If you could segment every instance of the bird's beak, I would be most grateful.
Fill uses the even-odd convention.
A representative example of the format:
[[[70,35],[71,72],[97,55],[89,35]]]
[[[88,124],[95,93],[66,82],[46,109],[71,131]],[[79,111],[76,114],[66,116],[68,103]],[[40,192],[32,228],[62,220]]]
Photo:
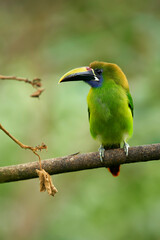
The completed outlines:
[[[59,83],[63,82],[72,81],[88,81],[92,80],[95,81],[99,81],[99,80],[95,73],[93,69],[89,67],[79,67],[81,68],[77,68],[70,71],[63,75],[59,81]]]

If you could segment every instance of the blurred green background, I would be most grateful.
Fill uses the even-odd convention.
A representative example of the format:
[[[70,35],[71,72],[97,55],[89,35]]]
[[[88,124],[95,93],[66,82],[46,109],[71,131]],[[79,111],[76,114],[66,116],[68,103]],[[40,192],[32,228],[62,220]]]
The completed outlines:
[[[95,60],[99,60],[117,63],[123,70],[127,76],[135,105],[134,134],[129,142],[131,146],[155,143],[160,142],[160,1],[136,0],[115,0],[109,1],[102,0],[76,1],[70,0],[48,1],[0,1],[0,75],[13,75],[30,78],[41,77],[45,91],[39,100],[28,97],[34,90],[28,84],[12,81],[0,81],[0,122],[8,131],[24,143],[34,146],[43,142],[48,145],[48,152],[41,152],[42,159],[66,155],[78,151],[82,152],[97,151],[99,144],[90,136],[87,110],[86,97],[90,87],[82,82],[57,85],[59,78],[67,71],[75,67],[84,66]],[[60,192],[53,198],[44,193],[39,192],[38,179],[0,185],[0,240],[14,239],[49,240],[53,239],[62,240],[79,240],[83,239],[96,240],[160,239],[160,161],[144,163],[130,164],[121,167],[121,175],[114,179],[106,169],[98,169],[58,175],[53,177],[53,181]],[[4,166],[23,163],[37,160],[32,152],[21,149],[2,132],[0,132],[0,166]]]

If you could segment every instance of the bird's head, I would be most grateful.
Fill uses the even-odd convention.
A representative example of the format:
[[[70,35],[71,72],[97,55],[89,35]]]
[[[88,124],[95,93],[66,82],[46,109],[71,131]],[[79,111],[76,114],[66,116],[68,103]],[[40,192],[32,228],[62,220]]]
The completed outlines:
[[[110,80],[111,79],[117,82],[115,83],[120,85],[127,90],[129,89],[128,84],[128,82],[125,75],[120,68],[116,64],[103,62],[96,61],[91,63],[90,64],[88,67],[84,67],[76,68],[70,71],[63,75],[59,81],[59,83],[63,82],[72,81],[83,81],[87,83],[92,87],[94,88],[101,87],[104,81]]]

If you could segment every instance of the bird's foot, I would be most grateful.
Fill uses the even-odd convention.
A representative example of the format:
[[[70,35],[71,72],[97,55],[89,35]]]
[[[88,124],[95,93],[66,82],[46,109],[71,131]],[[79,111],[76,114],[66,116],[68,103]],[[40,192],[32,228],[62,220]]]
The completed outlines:
[[[98,148],[100,157],[101,162],[103,162],[104,154],[105,154],[105,150],[103,146],[104,145],[100,145],[100,146],[99,150]]]
[[[128,155],[128,148],[130,147],[128,143],[124,141],[124,145],[123,148],[126,155],[127,157]]]

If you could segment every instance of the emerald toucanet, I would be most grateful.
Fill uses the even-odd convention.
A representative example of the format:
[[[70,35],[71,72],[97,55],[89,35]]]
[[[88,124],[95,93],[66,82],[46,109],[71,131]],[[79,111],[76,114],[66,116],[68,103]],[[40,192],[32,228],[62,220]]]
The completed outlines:
[[[81,80],[89,84],[91,87],[87,97],[89,119],[90,125],[90,131],[93,138],[100,140],[101,144],[99,150],[100,156],[100,160],[103,161],[104,153],[105,150],[110,149],[119,148],[121,143],[124,142],[124,150],[127,156],[128,154],[128,148],[129,146],[126,141],[132,135],[133,129],[133,101],[130,93],[129,88],[128,82],[125,75],[117,64],[95,61],[90,64],[89,67],[83,67],[74,69],[68,72],[60,79],[59,83],[63,82],[72,81],[77,81]],[[113,176],[118,176],[120,171],[120,165],[113,165],[109,169]]]

